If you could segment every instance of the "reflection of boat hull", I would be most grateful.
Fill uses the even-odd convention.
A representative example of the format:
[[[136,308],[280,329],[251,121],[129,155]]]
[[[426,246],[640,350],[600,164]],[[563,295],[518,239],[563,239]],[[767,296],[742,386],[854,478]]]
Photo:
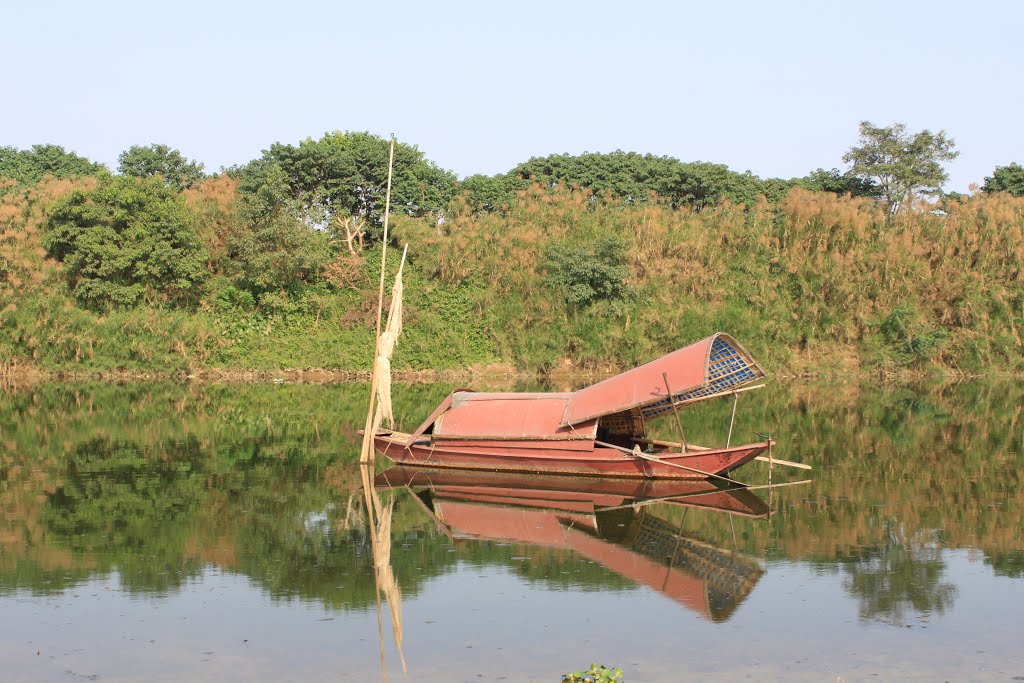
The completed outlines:
[[[395,466],[375,476],[375,488],[408,488],[442,528],[454,540],[475,539],[519,543],[574,551],[639,585],[647,586],[714,621],[726,619],[751,590],[764,571],[757,562],[737,553],[721,549],[683,532],[680,523],[670,523],[650,513],[649,503],[688,507],[753,517],[766,517],[769,508],[749,489],[723,489],[706,480],[604,479],[589,477],[548,476]]]
[[[766,516],[768,509],[764,502],[751,491],[741,488],[723,488],[705,479],[686,480],[552,476],[537,477],[522,473],[484,472],[454,469],[436,469],[421,467],[394,466],[376,476],[374,485],[379,488],[431,487],[435,494],[443,493],[446,497],[488,503],[526,506],[566,511],[595,510],[623,505],[635,501],[657,501],[688,507],[705,508],[737,515],[755,517]]]
[[[550,442],[517,442],[513,445],[506,445],[499,441],[455,443],[451,441],[442,445],[426,440],[407,445],[408,435],[397,433],[382,433],[374,437],[376,451],[399,465],[457,468],[492,471],[639,478],[704,479],[708,473],[722,475],[753,460],[768,449],[768,442],[718,449],[697,450],[684,453],[659,452],[654,454],[660,463],[611,448],[596,446],[586,449],[562,449]]]

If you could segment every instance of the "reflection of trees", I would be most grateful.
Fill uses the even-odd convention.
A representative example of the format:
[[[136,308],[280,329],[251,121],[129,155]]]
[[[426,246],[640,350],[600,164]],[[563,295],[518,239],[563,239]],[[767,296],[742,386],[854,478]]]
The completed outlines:
[[[100,437],[78,444],[68,457],[62,483],[49,497],[41,517],[54,541],[79,556],[87,556],[95,560],[100,571],[119,570],[123,584],[130,590],[161,591],[179,587],[188,577],[199,575],[199,563],[183,557],[195,514],[206,498],[201,452],[195,439],[166,443],[150,453],[131,442],[119,442]]]
[[[33,527],[31,534],[66,558],[59,567],[45,567],[22,554],[0,563],[0,587],[28,589],[41,594],[58,591],[80,582],[117,572],[126,590],[159,594],[176,590],[211,564],[246,576],[276,599],[316,601],[335,609],[369,609],[374,603],[373,558],[362,495],[338,489],[327,481],[346,477],[326,472],[324,464],[285,439],[267,433],[261,421],[253,431],[245,430],[213,452],[193,436],[141,443],[107,436],[89,438],[74,445],[48,475],[53,485],[33,496],[40,499],[37,514],[22,523]],[[553,584],[618,585],[616,577],[589,565],[583,573],[570,574],[571,555],[483,542],[463,541],[453,554],[448,539],[438,533],[409,495],[399,495],[394,509],[391,563],[402,593],[414,597],[431,577],[452,571],[460,561],[514,567],[528,578]],[[537,555],[529,564],[511,559],[520,555]]]
[[[994,572],[998,576],[1004,576],[1010,578],[1024,578],[1024,552],[1018,551],[1014,552],[985,552],[985,564],[991,566]]]
[[[943,580],[945,565],[939,547],[908,540],[902,542],[893,535],[888,542],[866,552],[859,557],[843,561],[843,569],[848,574],[843,586],[860,601],[859,614],[861,619],[874,619],[901,626],[912,618],[943,613],[952,606],[957,594],[956,585]]]
[[[365,386],[112,384],[85,386],[48,384],[0,397],[0,590],[58,591],[87,579],[120,571],[130,591],[171,591],[210,564],[251,577],[256,585],[282,599],[315,600],[334,607],[365,608],[373,604],[372,560],[358,493],[350,509],[348,490],[358,486],[355,431],[365,417]],[[767,524],[714,516],[701,518],[693,529],[709,538],[737,538],[741,552],[812,562],[834,570],[845,567],[849,591],[862,599],[865,618],[893,619],[949,608],[956,594],[945,581],[939,548],[977,547],[998,575],[1021,578],[1024,552],[1024,438],[1021,387],[965,384],[955,388],[913,391],[829,386],[827,390],[773,385],[761,399],[742,399],[735,434],[773,427],[791,458],[815,465],[813,485],[781,495],[786,503]],[[501,566],[550,588],[627,586],[624,580],[558,550],[472,541],[458,542],[455,553],[408,495],[399,495],[394,511],[392,565],[404,595],[414,596],[430,576],[450,571],[460,562],[473,566]],[[686,412],[686,430],[696,442],[724,442],[732,405],[707,403]],[[416,385],[396,391],[396,412],[406,427],[417,424],[447,392],[449,387]],[[913,534],[922,529],[942,529],[941,537],[918,542]],[[744,477],[759,482],[765,473],[754,464]],[[893,540],[892,529],[905,529],[908,540]]]

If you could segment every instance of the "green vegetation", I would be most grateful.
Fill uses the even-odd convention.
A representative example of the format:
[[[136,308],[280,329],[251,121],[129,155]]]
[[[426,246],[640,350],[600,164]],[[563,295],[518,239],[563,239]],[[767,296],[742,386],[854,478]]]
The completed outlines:
[[[410,144],[396,144],[392,246],[408,243],[406,326],[393,363],[396,369],[447,369],[503,363],[530,372],[558,367],[603,368],[639,363],[720,329],[734,334],[773,371],[1017,373],[1024,370],[1024,198],[1016,196],[1017,164],[998,168],[981,193],[922,201],[946,179],[942,163],[956,154],[944,133],[910,133],[900,124],[882,128],[864,122],[847,171],[818,169],[802,178],[765,180],[721,165],[621,152],[534,158],[503,174],[455,179]],[[188,373],[209,368],[236,370],[322,367],[361,370],[370,367],[388,142],[369,133],[332,133],[294,145],[275,143],[253,162],[212,177],[168,145],[134,146],[121,156],[120,176],[53,145],[0,153],[0,241],[0,362],[55,371]]]
[[[618,683],[624,681],[622,669],[618,668],[612,669],[607,668],[603,665],[599,665],[592,663],[589,669],[572,672],[563,674],[562,683]]]
[[[57,179],[66,179],[104,174],[107,169],[100,164],[92,162],[72,152],[67,152],[63,147],[50,144],[38,144],[27,150],[20,150],[7,146],[0,146],[0,179],[13,180],[15,185],[31,185],[38,182],[47,176]]]
[[[279,203],[294,202],[302,219],[312,224],[325,224],[336,216],[358,217],[376,223],[383,217],[388,172],[389,142],[368,133],[335,133],[325,134],[320,140],[306,139],[297,146],[275,143],[260,158],[234,172],[242,179],[242,191],[247,194],[263,194]],[[455,176],[432,163],[413,145],[397,143],[395,149],[391,204],[395,211],[416,215],[436,214],[446,208],[456,181]]]
[[[131,176],[101,178],[96,188],[87,191],[75,190],[52,206],[41,243],[51,257],[63,264],[68,287],[75,298],[85,307],[102,310],[134,307],[144,300],[150,304],[162,301],[183,306],[193,303],[206,274],[207,253],[191,225],[184,198],[164,185],[162,178],[139,179]]]
[[[1012,163],[1006,166],[997,167],[991,177],[986,176],[982,191],[987,192],[1006,192],[1018,197],[1024,196],[1024,167],[1016,163]]]
[[[162,144],[153,144],[147,147],[133,146],[119,156],[119,174],[143,178],[159,175],[167,186],[181,190],[190,187],[204,177],[203,164],[186,159],[179,151]]]

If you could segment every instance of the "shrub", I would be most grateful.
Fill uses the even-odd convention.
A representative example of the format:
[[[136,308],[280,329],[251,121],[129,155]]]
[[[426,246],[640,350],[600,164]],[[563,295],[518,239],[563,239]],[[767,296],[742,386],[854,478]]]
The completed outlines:
[[[207,276],[205,265],[207,254],[194,230],[184,200],[158,178],[141,179],[122,177],[105,177],[93,190],[76,190],[53,206],[43,235],[43,245],[51,256],[64,262],[67,282],[77,300],[91,308],[131,307],[145,300],[152,302],[161,299],[177,304],[191,303],[198,298],[198,286]]]
[[[624,243],[615,237],[602,237],[597,239],[591,247],[570,246],[565,243],[556,243],[547,249],[544,265],[547,275],[547,282],[561,293],[571,309],[585,308],[599,301],[621,301],[625,299],[628,291],[626,280],[629,274]]]

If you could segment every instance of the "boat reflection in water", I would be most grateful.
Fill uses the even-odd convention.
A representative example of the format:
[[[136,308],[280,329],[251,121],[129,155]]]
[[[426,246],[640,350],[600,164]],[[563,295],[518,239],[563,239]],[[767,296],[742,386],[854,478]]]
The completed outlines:
[[[452,540],[471,539],[513,542],[572,550],[633,582],[653,589],[715,622],[727,620],[765,572],[758,560],[710,544],[686,532],[681,523],[670,522],[655,515],[653,504],[701,509],[754,518],[767,518],[770,509],[755,493],[743,488],[726,489],[704,480],[611,479],[551,476],[395,466],[375,476],[376,488],[408,488],[438,525]]]

